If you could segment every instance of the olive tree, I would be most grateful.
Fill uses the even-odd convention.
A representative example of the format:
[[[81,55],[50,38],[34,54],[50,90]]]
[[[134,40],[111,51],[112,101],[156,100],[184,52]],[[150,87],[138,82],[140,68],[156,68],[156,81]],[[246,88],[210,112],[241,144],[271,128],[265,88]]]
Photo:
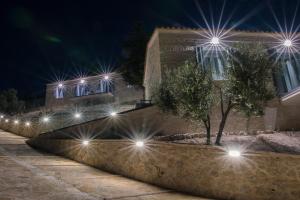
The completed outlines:
[[[274,92],[271,86],[272,80],[272,71],[277,68],[277,66],[268,53],[266,47],[259,43],[257,44],[251,44],[239,44],[233,47],[228,58],[228,63],[226,76],[227,80],[222,84],[218,86],[220,106],[221,110],[221,119],[215,143],[220,146],[222,135],[228,115],[233,108],[244,113],[248,117],[255,115],[260,116],[264,114],[264,106],[268,100],[272,99],[274,95]]]
[[[203,70],[203,68],[197,64],[193,62],[186,62],[185,64],[165,73],[165,76],[158,88],[155,96],[155,100],[157,104],[162,110],[167,111],[171,111],[176,114],[184,118],[188,118],[192,120],[198,121],[203,123],[206,129],[207,140],[207,144],[212,143],[210,138],[211,134],[210,113],[213,100],[212,89],[212,82],[211,77],[207,71]]]

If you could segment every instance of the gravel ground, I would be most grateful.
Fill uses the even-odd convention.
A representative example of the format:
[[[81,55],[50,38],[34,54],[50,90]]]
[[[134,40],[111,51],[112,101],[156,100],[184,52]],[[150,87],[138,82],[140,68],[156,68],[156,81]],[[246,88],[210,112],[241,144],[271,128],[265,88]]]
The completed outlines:
[[[265,151],[281,153],[300,154],[300,134],[288,133],[275,133],[271,134],[261,134],[254,136],[236,136],[232,135],[228,136],[222,136],[222,146],[226,148],[232,148],[239,149],[243,151]],[[204,145],[206,142],[206,138],[201,138],[197,137],[199,138],[194,138],[178,140],[171,141],[171,142],[178,143],[200,144]],[[212,142],[215,142],[215,137],[212,137]]]

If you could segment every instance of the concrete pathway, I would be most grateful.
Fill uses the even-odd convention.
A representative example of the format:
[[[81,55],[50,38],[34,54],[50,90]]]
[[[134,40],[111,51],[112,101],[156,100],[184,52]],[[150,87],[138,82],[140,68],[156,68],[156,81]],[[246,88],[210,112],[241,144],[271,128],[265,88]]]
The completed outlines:
[[[84,165],[71,160],[38,151],[31,148],[25,143],[26,138],[20,137],[4,131],[0,130],[0,200],[92,200],[110,199],[133,200],[205,200],[205,198],[196,197],[178,193],[133,180],[120,176],[112,174]]]

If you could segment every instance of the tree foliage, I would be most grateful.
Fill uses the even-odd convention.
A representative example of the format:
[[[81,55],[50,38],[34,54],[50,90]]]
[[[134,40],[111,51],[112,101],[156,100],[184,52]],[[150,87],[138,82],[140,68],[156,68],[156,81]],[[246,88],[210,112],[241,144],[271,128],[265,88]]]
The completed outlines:
[[[126,82],[130,83],[129,84],[142,86],[143,84],[144,67],[145,59],[145,55],[148,38],[148,36],[145,31],[141,23],[136,23],[133,28],[127,39],[124,43],[122,47],[122,52],[121,67],[120,69],[123,76]]]
[[[277,67],[275,63],[271,58],[266,49],[262,44],[255,44],[239,44],[234,47],[228,59],[229,66],[227,66],[227,80],[219,88],[220,101],[222,118],[219,127],[219,129],[216,140],[216,144],[220,144],[222,134],[228,115],[232,108],[234,108],[246,114],[247,118],[253,115],[264,115],[264,106],[266,102],[274,97],[274,92],[272,89],[272,73]]]
[[[173,80],[173,74],[170,70],[165,73],[165,77],[158,86],[158,87],[154,89],[154,93],[153,97],[156,104],[162,111],[167,112],[171,112],[175,114],[177,114],[177,109],[176,95],[174,86],[175,80]]]
[[[188,118],[197,121],[202,121],[206,128],[207,134],[207,144],[210,144],[210,114],[212,103],[213,98],[212,93],[212,81],[210,77],[206,71],[202,70],[202,67],[192,62],[186,62],[184,65],[166,73],[165,76],[157,90],[158,91],[155,99],[157,104],[162,110],[167,111],[171,111],[176,114],[184,118]]]
[[[215,144],[220,145],[223,131],[227,121],[227,117],[233,108],[243,113],[248,117],[254,115],[259,116],[264,114],[264,107],[267,101],[272,99],[274,95],[272,84],[272,72],[277,69],[277,64],[272,60],[265,47],[261,44],[238,44],[232,48],[227,59],[228,66],[225,66],[225,81],[211,81],[212,77],[210,72],[202,69],[210,69],[210,65],[201,67],[195,63],[188,62],[174,70],[167,72],[156,92],[155,101],[159,107],[166,111],[170,111],[183,117],[187,117],[191,119],[203,122],[207,130],[207,142],[210,143],[210,119],[211,107],[217,103],[220,105],[221,118]]]
[[[17,96],[17,90],[13,89],[7,89],[9,90],[5,90],[0,93],[0,112],[6,113],[9,114],[15,114],[19,113],[23,111],[25,107],[25,105],[24,101],[19,100]]]
[[[232,66],[229,70],[229,94],[235,97],[234,99],[238,104],[240,110],[244,112],[247,116],[254,115],[263,115],[263,109],[266,101],[271,100],[274,96],[274,92],[271,88],[270,84],[272,83],[272,73],[276,66],[268,53],[265,48],[260,44],[256,45],[246,44],[239,44],[236,50],[232,52],[232,56],[231,63]]]

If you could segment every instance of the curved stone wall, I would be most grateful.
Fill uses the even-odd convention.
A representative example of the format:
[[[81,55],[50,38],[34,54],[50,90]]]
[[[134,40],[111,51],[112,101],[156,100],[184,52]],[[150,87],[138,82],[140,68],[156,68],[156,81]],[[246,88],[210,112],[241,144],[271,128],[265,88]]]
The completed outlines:
[[[31,138],[39,135],[44,133],[51,132],[69,127],[80,127],[80,124],[84,124],[88,122],[93,121],[99,122],[106,118],[108,114],[104,108],[110,107],[113,105],[108,105],[99,105],[86,107],[84,112],[82,113],[83,117],[79,119],[74,119],[71,112],[67,110],[64,111],[62,110],[54,112],[56,114],[49,114],[51,120],[47,123],[43,123],[41,120],[42,116],[42,112],[36,112],[33,114],[28,113],[21,116],[13,116],[9,118],[10,120],[7,124],[4,119],[0,119],[0,129],[14,133],[21,136]],[[126,112],[133,109],[135,105],[131,105],[122,105],[117,108],[121,113]],[[15,119],[19,120],[19,124],[14,124]],[[30,126],[25,126],[25,122],[30,122]]]
[[[43,130],[38,126],[39,125],[33,124],[29,127],[27,127],[22,124],[23,125],[15,125],[11,123],[13,122],[7,123],[3,122],[0,124],[0,128],[3,130],[8,131],[13,133],[24,137],[31,138],[36,136]]]
[[[148,107],[136,109],[123,112],[114,117],[109,116],[101,119],[97,119],[80,124],[53,131],[42,135],[48,137],[64,139],[71,138],[78,138],[79,133],[89,135],[93,137],[102,136],[107,134],[111,134],[111,132],[126,133],[139,132],[143,132],[148,135],[158,134],[161,135],[170,135],[186,133],[202,133],[206,131],[202,123],[190,121],[171,114],[165,113],[155,106],[150,106]],[[257,117],[251,118],[249,121],[239,113],[233,113],[228,118],[224,131],[226,133],[231,133],[235,134],[244,133],[248,132],[254,134],[258,131],[264,130],[264,123],[262,117]],[[214,118],[212,115],[211,127],[213,136],[217,132],[220,118],[214,115]]]
[[[205,196],[211,198],[233,200],[298,200],[300,196],[300,156],[274,153],[246,153],[241,157],[229,157],[225,151],[213,147],[181,144],[175,144],[159,142],[151,143],[146,144],[145,148],[138,148],[130,141],[92,140],[88,146],[83,146],[79,140],[67,139],[53,139],[45,137],[38,137],[27,141],[32,146],[76,160],[98,168],[146,182],[168,188],[197,195]]]
[[[25,137],[34,137],[42,133],[48,132],[51,135],[67,135],[72,136],[78,129],[85,130],[93,130],[94,133],[102,133],[106,131],[111,132],[111,129],[121,132],[132,132],[128,129],[144,130],[148,130],[149,134],[156,133],[162,135],[169,135],[187,133],[201,133],[206,131],[201,122],[196,122],[181,118],[171,114],[162,112],[157,106],[149,106],[148,107],[135,109],[120,108],[121,110],[116,117],[113,118],[109,116],[108,117],[96,115],[87,119],[85,118],[79,121],[72,121],[69,116],[53,117],[56,118],[50,122],[52,123],[44,124],[36,122],[29,127],[24,127],[24,122],[17,125],[11,123],[6,123],[2,120],[0,123],[0,128]],[[265,130],[263,117],[252,117],[248,120],[243,114],[233,111],[228,117],[224,132],[227,133],[237,134],[242,133],[256,134],[257,131]],[[214,113],[211,117],[211,131],[213,135],[217,132],[220,120],[219,112],[216,107]]]

